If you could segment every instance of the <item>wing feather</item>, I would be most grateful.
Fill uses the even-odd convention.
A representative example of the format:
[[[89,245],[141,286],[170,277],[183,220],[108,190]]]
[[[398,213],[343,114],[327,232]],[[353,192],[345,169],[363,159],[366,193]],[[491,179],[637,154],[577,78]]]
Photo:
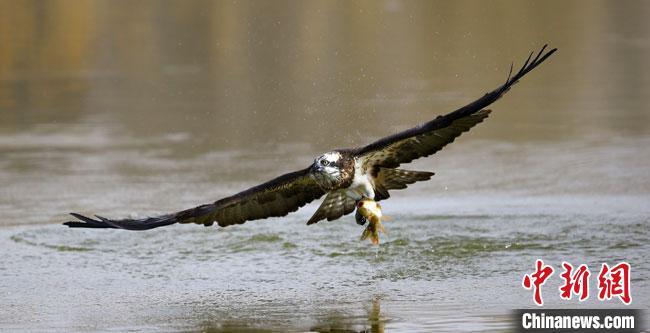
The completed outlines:
[[[133,230],[145,230],[177,223],[194,223],[208,226],[216,222],[221,226],[226,226],[263,218],[284,216],[327,193],[310,174],[310,167],[296,172],[289,173],[234,195],[214,202],[175,213],[141,219],[129,219],[113,220],[98,216],[94,219],[75,213],[70,214],[78,220],[63,223],[71,227],[100,228],[117,228]],[[455,111],[408,130],[384,138],[361,148],[350,150],[357,158],[361,158],[366,169],[370,168],[376,178],[382,168],[395,168],[401,164],[410,162],[415,159],[433,154],[451,142],[457,137],[485,119],[491,111],[483,109],[496,101],[526,74],[543,62],[558,49],[553,49],[545,53],[546,44],[533,59],[532,52],[522,67],[514,76],[509,75],[505,83],[496,89],[473,102]],[[307,224],[313,224],[323,219],[334,220],[355,210],[355,201],[346,196],[344,190],[331,191]],[[411,178],[397,177],[388,181],[386,191],[392,187],[399,188],[419,179],[411,174]],[[430,177],[421,172],[420,178]]]
[[[482,110],[475,113],[454,121],[445,128],[437,129],[397,141],[387,145],[379,150],[370,151],[362,155],[364,166],[368,169],[373,170],[373,175],[377,174],[379,168],[396,168],[402,164],[410,162],[418,158],[425,157],[433,154],[440,150],[446,145],[452,142],[459,136],[488,117],[490,110]]]
[[[554,49],[544,53],[547,45],[545,45],[533,59],[531,53],[522,68],[512,77],[512,65],[510,74],[504,84],[473,102],[455,111],[443,116],[439,116],[431,121],[410,129],[381,139],[366,146],[354,150],[355,155],[362,158],[365,167],[372,170],[375,176],[379,167],[396,168],[401,164],[410,162],[415,159],[428,156],[438,151],[477,124],[481,122],[489,115],[490,111],[483,109],[495,102],[523,77],[558,50]]]
[[[252,220],[283,216],[296,211],[301,207],[310,202],[323,196],[325,192],[310,175],[310,167],[302,170],[287,174],[229,197],[224,198],[212,203],[196,207],[175,213],[141,219],[129,219],[113,220],[100,217],[96,220],[76,213],[71,213],[79,220],[63,223],[71,227],[102,228],[114,228],[134,230],[145,230],[177,223],[194,223],[208,226],[216,222],[221,226],[226,226],[243,223]]]

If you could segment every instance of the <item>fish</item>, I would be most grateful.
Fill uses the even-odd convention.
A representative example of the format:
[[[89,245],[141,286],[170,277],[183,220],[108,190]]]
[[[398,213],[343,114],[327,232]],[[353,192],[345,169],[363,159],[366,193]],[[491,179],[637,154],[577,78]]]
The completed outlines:
[[[382,214],[382,210],[379,203],[369,198],[363,198],[357,202],[357,206],[356,219],[359,224],[363,225],[367,220],[367,225],[360,238],[361,241],[368,239],[375,245],[379,245],[379,232],[386,233],[382,223],[382,219],[388,221],[389,217]]]

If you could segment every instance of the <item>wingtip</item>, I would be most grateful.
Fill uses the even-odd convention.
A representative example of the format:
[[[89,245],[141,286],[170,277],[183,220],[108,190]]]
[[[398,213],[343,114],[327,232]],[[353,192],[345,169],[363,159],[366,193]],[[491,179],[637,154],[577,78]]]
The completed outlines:
[[[502,94],[506,92],[509,88],[517,82],[524,76],[542,63],[554,53],[557,51],[557,47],[545,52],[549,44],[545,44],[538,52],[531,61],[531,57],[534,53],[533,51],[528,57],[524,64],[517,73],[513,75],[509,74],[507,82],[499,89],[501,89],[500,93]]]
[[[71,212],[69,214],[77,219],[77,221],[69,221],[62,223],[62,224],[71,228],[108,228],[113,227],[101,220],[95,220],[86,216],[77,213]]]
[[[66,221],[68,222],[64,222],[61,224],[69,227],[72,228],[81,223],[83,222],[73,221]],[[68,214],[78,219],[80,219],[80,215],[81,217],[82,215],[72,212],[68,213]]]
[[[90,218],[80,214],[72,212],[70,215],[84,222],[89,223],[94,223],[98,222]]]
[[[104,222],[106,222],[110,220],[106,218],[99,215],[94,215],[95,217]]]
[[[80,220],[86,219],[86,217],[80,214],[73,212],[71,212],[68,214]]]
[[[558,50],[558,48],[553,48],[546,53],[552,53]],[[542,48],[542,50],[544,50],[548,47],[548,43],[546,43]]]

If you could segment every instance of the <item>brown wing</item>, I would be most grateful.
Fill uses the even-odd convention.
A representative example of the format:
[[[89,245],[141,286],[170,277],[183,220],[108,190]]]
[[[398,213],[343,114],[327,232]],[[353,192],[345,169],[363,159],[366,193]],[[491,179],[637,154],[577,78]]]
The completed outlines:
[[[434,174],[433,172],[404,170],[405,169],[383,168],[380,167],[377,175],[374,180],[374,185],[375,195],[374,200],[379,201],[387,199],[391,196],[388,190],[406,189],[408,185],[412,184],[416,182],[429,180]]]
[[[211,203],[171,214],[141,219],[131,219],[113,220],[97,216],[97,220],[75,213],[70,214],[81,220],[63,223],[71,227],[100,228],[116,228],[132,230],[145,230],[176,223],[194,223],[209,226],[216,222],[221,226],[239,224],[252,220],[284,216],[299,209],[306,204],[321,197],[325,192],[310,175],[310,168],[287,174],[229,197]]]
[[[364,165],[367,169],[371,169],[375,176],[380,167],[394,168],[403,163],[408,163],[415,159],[431,155],[443,148],[461,134],[482,121],[489,115],[490,111],[483,109],[497,100],[525,75],[544,61],[558,49],[553,49],[545,53],[546,44],[531,62],[532,52],[524,65],[514,76],[509,76],[505,83],[493,91],[486,94],[477,100],[457,110],[446,115],[438,117],[428,122],[416,127],[384,138],[354,151],[355,155],[363,160]]]
[[[345,194],[345,190],[338,190],[329,193],[316,211],[307,223],[308,225],[316,223],[326,218],[329,221],[335,220],[354,211],[355,207],[355,200],[349,197]]]
[[[395,168],[404,163],[408,163],[415,159],[431,155],[438,151],[475,125],[481,122],[489,116],[490,110],[483,110],[453,121],[444,127],[428,131],[388,144],[380,149],[372,150],[365,153],[361,154],[365,168],[374,170],[372,173],[375,177],[380,168]]]

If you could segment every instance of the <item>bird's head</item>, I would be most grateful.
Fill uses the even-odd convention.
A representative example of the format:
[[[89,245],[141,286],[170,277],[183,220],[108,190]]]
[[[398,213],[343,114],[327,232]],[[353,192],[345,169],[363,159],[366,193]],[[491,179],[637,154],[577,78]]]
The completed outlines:
[[[317,172],[326,176],[331,179],[338,179],[341,175],[341,167],[342,157],[341,153],[336,151],[332,151],[324,154],[314,160],[313,169]]]

